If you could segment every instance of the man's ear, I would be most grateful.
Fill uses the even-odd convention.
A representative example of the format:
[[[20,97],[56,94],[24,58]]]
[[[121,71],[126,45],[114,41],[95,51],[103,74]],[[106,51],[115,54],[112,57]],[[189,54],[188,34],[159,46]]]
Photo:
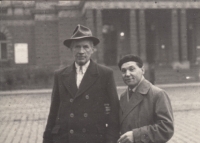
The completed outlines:
[[[95,49],[94,47],[92,51],[93,51],[93,53],[97,51],[96,47]]]
[[[143,65],[142,68],[141,68],[144,76],[145,73],[145,69]]]

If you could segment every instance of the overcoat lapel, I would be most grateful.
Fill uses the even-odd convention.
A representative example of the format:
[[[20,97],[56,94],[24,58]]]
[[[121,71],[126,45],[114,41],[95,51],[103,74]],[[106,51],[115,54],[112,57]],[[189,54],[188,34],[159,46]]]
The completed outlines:
[[[120,118],[121,124],[124,120],[131,112],[135,107],[139,105],[139,103],[143,100],[145,96],[148,92],[150,88],[150,84],[151,85],[145,78],[140,84],[136,90],[136,91],[132,97],[131,96],[129,103],[127,100],[127,91],[125,92],[120,100],[120,105],[123,112],[123,114]]]
[[[99,76],[97,68],[97,65],[91,60],[90,64],[83,78],[79,87],[79,89],[76,95],[77,98],[79,96],[91,86],[93,85],[96,80],[97,80]]]
[[[134,108],[143,100],[144,96],[139,93],[135,93],[131,98],[129,102],[127,101],[127,97],[125,96],[121,99],[120,104],[121,107],[123,112],[121,119],[121,124],[123,121]],[[126,94],[127,96],[127,91]]]
[[[62,79],[61,79],[63,83],[73,98],[75,96],[77,91],[76,78],[76,73],[75,66],[73,63],[72,65],[66,68],[66,69],[62,74]]]

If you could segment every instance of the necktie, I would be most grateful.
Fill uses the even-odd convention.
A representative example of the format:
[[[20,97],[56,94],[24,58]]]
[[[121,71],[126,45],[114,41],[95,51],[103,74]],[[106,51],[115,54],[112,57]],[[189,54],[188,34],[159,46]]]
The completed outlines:
[[[132,89],[129,89],[129,100],[133,94],[133,93]]]
[[[83,74],[83,70],[81,65],[79,71],[82,75]]]

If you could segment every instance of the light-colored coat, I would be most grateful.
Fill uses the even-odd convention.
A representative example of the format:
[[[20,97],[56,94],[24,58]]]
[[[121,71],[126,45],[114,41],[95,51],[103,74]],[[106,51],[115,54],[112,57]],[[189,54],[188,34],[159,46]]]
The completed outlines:
[[[130,101],[127,101],[127,91],[124,92],[120,97],[120,116],[121,134],[123,134],[128,131],[133,131],[134,143],[164,143],[168,141],[172,136],[174,132],[173,118],[173,114],[171,105],[170,100],[166,92],[163,90],[153,85],[148,81],[144,79],[137,88],[135,93],[134,93],[130,99]]]

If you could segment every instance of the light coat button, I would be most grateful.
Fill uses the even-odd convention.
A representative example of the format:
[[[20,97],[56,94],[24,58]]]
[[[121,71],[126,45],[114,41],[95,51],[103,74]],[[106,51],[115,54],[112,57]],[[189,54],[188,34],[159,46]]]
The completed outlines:
[[[72,114],[71,112],[70,117],[73,118],[74,116],[73,112]]]
[[[88,99],[89,99],[89,95],[86,95],[85,98]]]
[[[88,114],[86,113],[84,113],[84,117],[88,117]]]
[[[73,101],[73,99],[70,99],[71,104]]]
[[[83,127],[82,132],[85,133],[86,131],[85,127],[84,129]]]
[[[70,133],[73,134],[74,132],[74,130],[70,130]]]

